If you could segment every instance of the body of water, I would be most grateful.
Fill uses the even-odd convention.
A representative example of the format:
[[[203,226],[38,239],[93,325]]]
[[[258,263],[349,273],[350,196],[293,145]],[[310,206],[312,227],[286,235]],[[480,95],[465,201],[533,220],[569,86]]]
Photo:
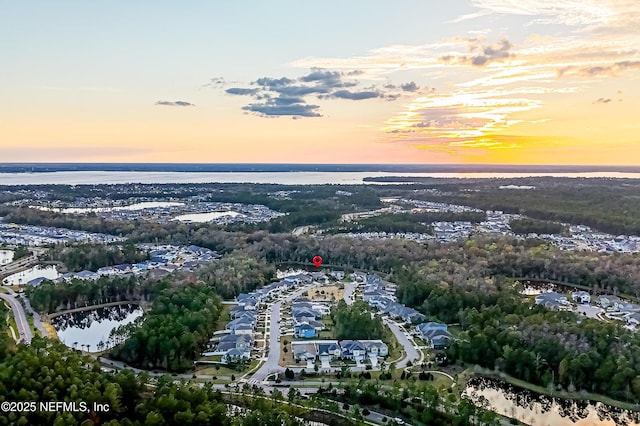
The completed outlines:
[[[4,265],[13,261],[14,252],[10,250],[0,250],[0,265]]]
[[[179,172],[135,172],[113,171],[60,171],[44,173],[0,173],[0,185],[28,185],[61,184],[71,185],[84,184],[116,184],[139,183],[153,184],[174,183],[251,183],[300,185],[340,184],[344,185],[365,184],[364,178],[369,177],[462,178],[513,178],[551,176],[556,177],[596,177],[640,179],[640,173],[607,171],[589,172],[516,172],[456,173],[444,172],[422,173],[364,172]],[[367,182],[367,184],[398,184],[389,182]]]
[[[495,412],[520,421],[530,426],[618,426],[622,425],[631,426],[640,426],[640,413],[624,410],[597,402],[556,398],[538,394],[522,388],[518,388],[500,380],[480,377],[474,377],[468,381],[467,386],[464,392],[473,402]]]
[[[135,305],[126,304],[117,306],[97,309],[61,315],[52,319],[52,324],[57,332],[59,340],[69,347],[83,350],[82,345],[89,345],[89,351],[94,352],[112,347],[116,344],[115,340],[110,339],[111,332],[119,326],[128,324],[143,316],[143,311],[139,306]],[[102,341],[104,347],[97,348]]]
[[[38,265],[21,272],[10,275],[3,280],[3,285],[26,285],[30,281],[37,278],[55,279],[59,277],[60,275],[57,270],[56,266],[52,265],[42,266],[44,265]]]
[[[196,223],[205,222],[209,222],[219,218],[227,216],[230,217],[235,217],[240,215],[240,213],[231,211],[224,212],[218,212],[198,213],[188,214],[176,216],[173,220],[184,222],[198,222]]]
[[[186,204],[179,202],[142,202],[126,206],[105,207],[87,208],[52,208],[41,206],[31,206],[34,208],[41,210],[58,212],[70,214],[81,214],[93,212],[122,211],[129,211],[142,210],[152,208],[183,206]]]

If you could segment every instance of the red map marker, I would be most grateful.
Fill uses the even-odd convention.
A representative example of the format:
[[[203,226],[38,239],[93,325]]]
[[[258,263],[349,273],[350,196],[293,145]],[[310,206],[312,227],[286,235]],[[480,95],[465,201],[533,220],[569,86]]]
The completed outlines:
[[[317,269],[322,264],[323,260],[320,256],[314,256],[312,260],[313,263],[316,267]]]

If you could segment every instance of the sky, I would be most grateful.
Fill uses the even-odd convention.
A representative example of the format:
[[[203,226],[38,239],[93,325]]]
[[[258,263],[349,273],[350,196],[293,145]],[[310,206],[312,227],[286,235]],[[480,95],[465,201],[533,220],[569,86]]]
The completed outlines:
[[[636,0],[569,0],[335,1],[316,2],[284,1],[111,1],[93,2],[64,0],[20,2],[0,0],[0,162],[385,163],[462,163],[640,165],[640,2]]]

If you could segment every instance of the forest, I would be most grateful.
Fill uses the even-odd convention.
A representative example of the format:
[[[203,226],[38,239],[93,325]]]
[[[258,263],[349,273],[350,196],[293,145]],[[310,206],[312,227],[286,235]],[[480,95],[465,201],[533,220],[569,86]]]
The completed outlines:
[[[513,219],[509,224],[513,232],[520,235],[527,235],[531,233],[540,234],[558,234],[563,235],[568,233],[568,227],[559,223],[527,218],[521,219]]]
[[[215,329],[215,324],[220,314],[221,299],[207,285],[195,284],[176,289],[164,289],[154,300],[150,311],[146,313],[142,323],[135,322],[124,327],[129,337],[125,342],[111,350],[111,356],[128,364],[145,369],[159,368],[174,372],[183,372],[193,367],[193,362],[198,356]]]
[[[330,225],[326,232],[330,233],[367,232],[381,232],[394,233],[407,232],[432,234],[431,223],[441,221],[468,221],[472,223],[478,223],[486,219],[486,214],[482,212],[436,212],[416,213],[412,212],[410,213],[387,213],[371,217],[354,220],[350,222],[344,222],[340,221],[337,225]]]
[[[145,261],[149,259],[148,253],[143,250],[139,249],[132,243],[126,243],[121,245],[87,244],[83,244],[55,247],[47,251],[46,255],[43,259],[53,261],[59,261],[63,263],[68,271],[78,272],[84,270],[96,271],[102,267],[128,263],[133,264]]]
[[[125,425],[158,425],[281,426],[297,426],[302,424],[288,413],[284,405],[249,402],[248,409],[259,406],[260,416],[229,416],[222,393],[207,385],[201,387],[178,384],[171,376],[160,377],[152,387],[146,374],[136,376],[132,371],[103,372],[95,360],[65,346],[57,341],[35,337],[30,346],[18,345],[7,351],[0,351],[0,401],[83,401],[91,405],[95,402],[109,405],[110,411],[101,413],[69,412],[0,412],[0,424],[25,425],[91,425],[96,423],[108,426]]]
[[[347,305],[344,300],[340,300],[331,310],[331,316],[334,326],[337,340],[342,340],[346,339],[353,340],[362,340],[381,339],[384,333],[384,327],[380,318],[376,316],[372,318],[370,314],[371,309],[367,303],[361,301],[357,301],[352,305]]]
[[[74,279],[69,282],[54,283],[50,281],[43,281],[38,287],[26,287],[25,292],[35,310],[44,313],[49,313],[97,304],[125,301],[149,301],[162,290],[180,282],[179,276],[175,276],[170,279],[154,280],[131,276],[125,277],[105,277],[92,281]]]

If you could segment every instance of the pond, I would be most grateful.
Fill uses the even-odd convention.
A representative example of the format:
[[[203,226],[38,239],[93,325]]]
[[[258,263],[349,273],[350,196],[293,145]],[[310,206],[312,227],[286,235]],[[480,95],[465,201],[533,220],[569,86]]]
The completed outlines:
[[[0,265],[3,265],[9,263],[13,260],[14,252],[10,250],[0,250]]]
[[[26,285],[28,282],[37,278],[55,279],[59,277],[60,275],[54,265],[36,265],[36,266],[20,272],[10,275],[3,280],[3,285]]]
[[[120,326],[128,324],[143,316],[143,311],[138,305],[124,304],[122,305],[66,314],[52,318],[52,324],[57,332],[59,340],[69,347],[80,349],[88,345],[89,352],[94,352],[114,347],[117,343],[114,339],[110,339],[111,332]]]
[[[483,377],[473,377],[467,383],[464,394],[476,404],[508,417],[514,418],[528,425],[535,426],[555,425],[560,426],[614,426],[619,425],[640,426],[640,413],[621,409],[598,402],[583,400],[574,400],[551,397],[520,388],[514,386],[501,380]]]

